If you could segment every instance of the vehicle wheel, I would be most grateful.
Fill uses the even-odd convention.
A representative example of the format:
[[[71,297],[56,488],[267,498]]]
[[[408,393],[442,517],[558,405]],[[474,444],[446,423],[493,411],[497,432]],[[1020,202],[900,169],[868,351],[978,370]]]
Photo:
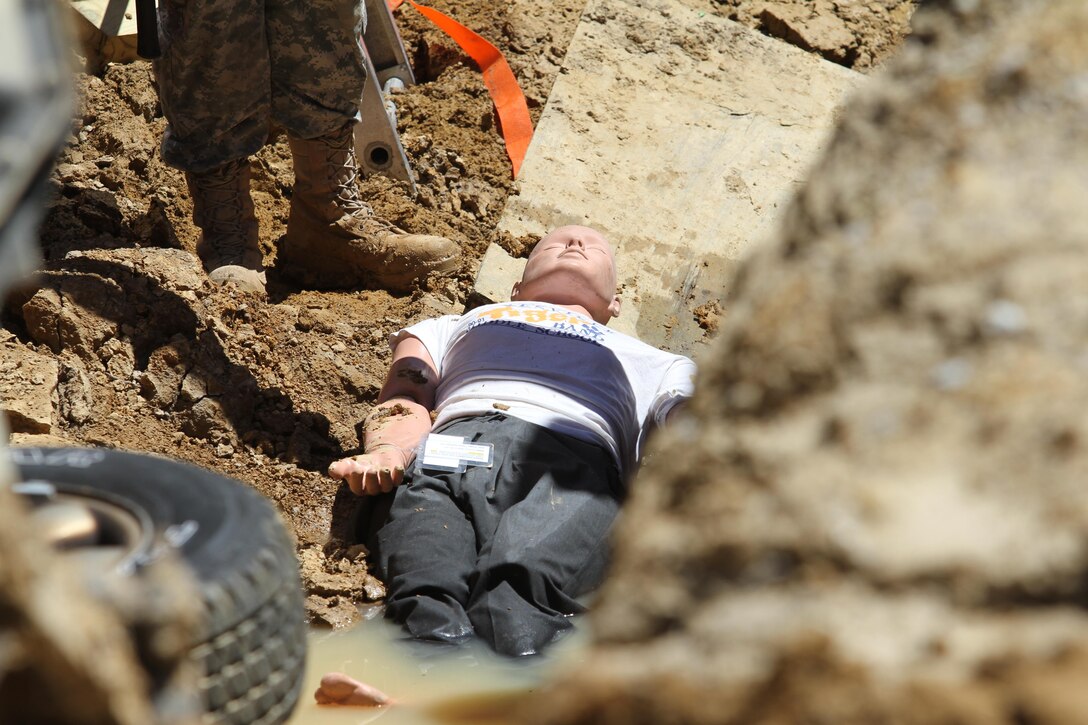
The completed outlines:
[[[19,491],[35,500],[35,511],[52,529],[51,539],[70,556],[81,558],[80,565],[106,573],[135,574],[172,551],[193,571],[204,605],[202,620],[190,654],[202,670],[201,688],[207,724],[238,725],[284,722],[297,702],[302,681],[306,646],[304,606],[294,546],[272,505],[249,487],[201,468],[154,456],[101,449],[65,448],[18,448],[7,451],[20,473]]]

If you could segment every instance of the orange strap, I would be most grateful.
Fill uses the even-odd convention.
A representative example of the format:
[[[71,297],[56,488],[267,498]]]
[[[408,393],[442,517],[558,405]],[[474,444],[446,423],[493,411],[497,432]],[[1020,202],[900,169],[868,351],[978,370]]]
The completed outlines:
[[[452,38],[480,67],[484,82],[495,105],[507,151],[512,164],[513,177],[517,176],[532,136],[533,130],[525,98],[509,64],[497,48],[481,36],[450,17],[432,8],[420,5],[412,0],[406,1]],[[406,0],[386,0],[390,10],[395,10]]]

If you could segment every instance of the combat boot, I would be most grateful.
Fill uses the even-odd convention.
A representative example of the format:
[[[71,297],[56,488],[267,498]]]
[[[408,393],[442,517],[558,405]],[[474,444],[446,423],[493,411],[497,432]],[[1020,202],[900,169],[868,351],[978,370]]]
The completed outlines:
[[[375,216],[373,210],[361,199],[358,184],[358,170],[353,141],[353,124],[348,124],[335,132],[313,139],[288,138],[294,164],[295,180],[288,224],[281,252],[283,274],[314,288],[344,288],[366,284],[401,292],[433,272],[449,272],[459,267],[460,249],[452,241],[440,236],[410,234]]]
[[[194,223],[203,230],[196,250],[211,280],[216,285],[233,284],[243,291],[265,293],[266,275],[258,239],[258,225],[250,192],[250,170],[248,158],[227,163],[208,172],[185,174],[194,207]]]

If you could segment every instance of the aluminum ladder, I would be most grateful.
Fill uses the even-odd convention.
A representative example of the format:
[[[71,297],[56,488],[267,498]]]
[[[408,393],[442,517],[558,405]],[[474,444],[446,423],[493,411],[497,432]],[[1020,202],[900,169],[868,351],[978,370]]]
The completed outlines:
[[[407,184],[412,198],[416,193],[415,180],[396,128],[396,108],[390,97],[393,90],[415,84],[415,80],[401,38],[385,0],[365,0],[366,22],[363,44],[367,75],[359,104],[360,121],[354,128],[354,142],[361,173],[365,176],[375,173],[381,173]]]

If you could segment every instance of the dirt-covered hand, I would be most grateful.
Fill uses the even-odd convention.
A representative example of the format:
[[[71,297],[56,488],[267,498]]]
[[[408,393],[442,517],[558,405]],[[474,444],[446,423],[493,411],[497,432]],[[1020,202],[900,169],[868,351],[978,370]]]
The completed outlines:
[[[372,452],[338,460],[330,465],[328,471],[332,478],[346,481],[353,493],[360,496],[377,494],[390,491],[402,482],[407,463],[407,457],[403,449],[395,446],[384,446]]]

